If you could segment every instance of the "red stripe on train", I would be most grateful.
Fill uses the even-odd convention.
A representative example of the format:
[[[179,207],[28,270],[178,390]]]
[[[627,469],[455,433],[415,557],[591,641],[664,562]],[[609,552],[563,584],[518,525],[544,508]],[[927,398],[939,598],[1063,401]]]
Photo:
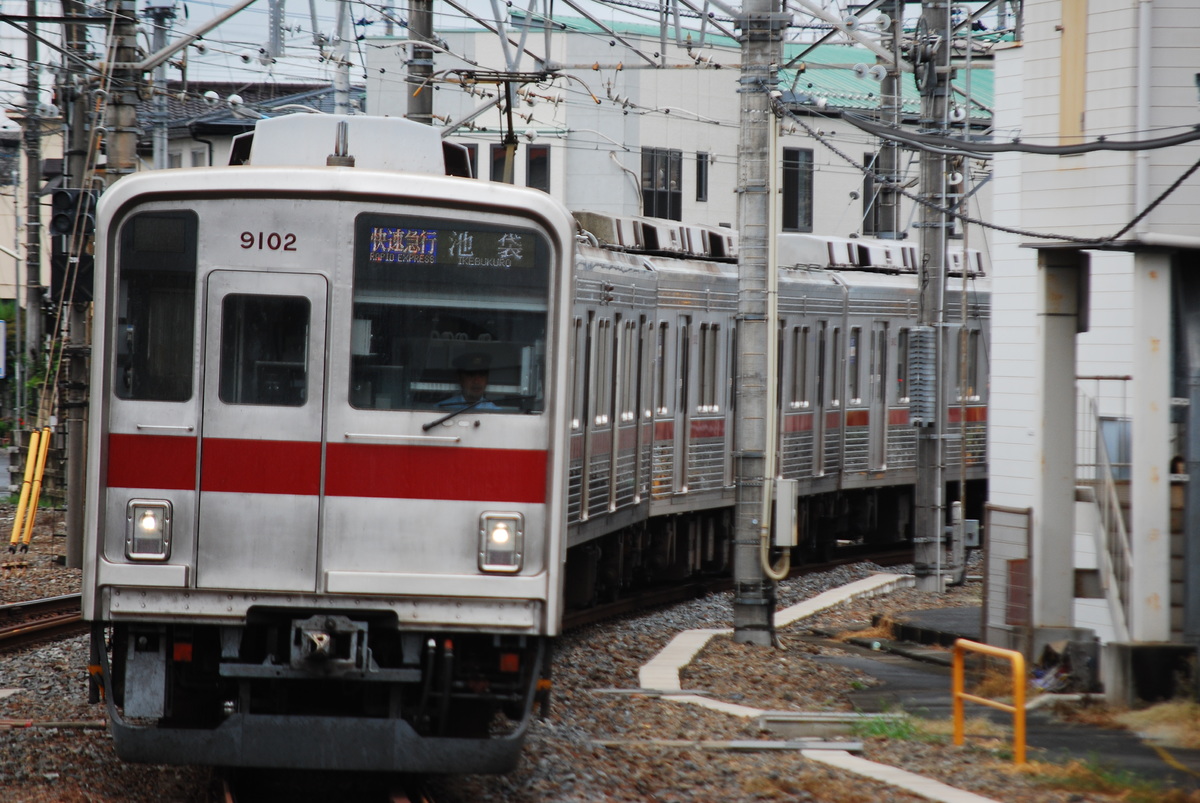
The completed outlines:
[[[318,494],[320,488],[321,446],[319,442],[257,440],[204,438],[202,445],[201,491],[206,492],[312,495]]]
[[[197,438],[193,436],[142,435],[109,433],[108,441],[107,483],[109,487],[175,490],[194,490],[196,481]]]
[[[654,439],[657,441],[668,440],[672,440],[674,436],[674,421],[655,421],[654,428]]]
[[[334,496],[537,503],[545,503],[547,495],[547,475],[548,453],[544,450],[479,449],[409,445],[329,444],[327,448],[326,494]]]
[[[801,413],[799,414],[785,414],[784,419],[784,431],[790,433],[811,431],[813,428],[813,413]]]
[[[908,425],[910,422],[910,411],[907,409],[893,409],[888,411],[888,424],[891,426],[897,426]]]
[[[987,420],[987,406],[969,406],[965,408],[967,422],[982,422]],[[948,418],[951,423],[958,423],[962,421],[963,417],[963,408],[956,406],[950,406],[948,409]]]
[[[869,425],[869,410],[846,410],[846,427],[864,427]]]
[[[690,424],[690,437],[694,439],[709,438],[720,438],[724,437],[725,429],[725,420],[723,418],[719,419],[692,420]]]
[[[394,445],[330,444],[327,451],[326,494],[335,496],[545,503],[548,454],[543,450],[476,449]],[[320,444],[316,442],[204,439],[201,490],[246,493],[316,495],[320,487]],[[108,487],[191,491],[196,487],[197,438],[191,437],[115,434],[108,435]]]

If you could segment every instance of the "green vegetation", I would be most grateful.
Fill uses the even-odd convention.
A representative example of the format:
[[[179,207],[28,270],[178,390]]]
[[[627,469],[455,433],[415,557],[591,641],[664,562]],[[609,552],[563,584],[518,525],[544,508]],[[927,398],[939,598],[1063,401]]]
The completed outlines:
[[[1113,796],[1125,803],[1200,803],[1200,791],[1167,788],[1156,782],[1148,780],[1130,771],[1104,766],[1093,760],[1083,761],[1075,760],[1063,765],[1035,762],[1029,764],[1025,770],[1040,784],[1049,788],[1080,794],[1092,793]]]
[[[915,718],[908,715],[899,716],[882,716],[866,718],[855,723],[853,731],[856,736],[863,739],[871,738],[934,743],[944,743],[946,739],[944,735],[931,732]]]

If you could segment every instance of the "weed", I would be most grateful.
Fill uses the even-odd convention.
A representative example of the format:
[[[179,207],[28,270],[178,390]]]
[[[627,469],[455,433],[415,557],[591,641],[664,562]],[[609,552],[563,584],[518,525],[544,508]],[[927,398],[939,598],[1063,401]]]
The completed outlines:
[[[1179,747],[1193,749],[1200,747],[1200,705],[1192,701],[1176,700],[1159,704],[1140,710],[1118,713],[1113,716],[1118,723],[1135,731],[1154,742]]]
[[[1127,770],[1106,767],[1094,761],[1075,760],[1062,765],[1034,761],[1020,769],[1039,783],[1050,788],[1077,793],[1096,793],[1118,797],[1124,803],[1200,803],[1200,791],[1194,790],[1189,791],[1167,788]]]
[[[870,738],[893,740],[941,743],[945,741],[945,735],[929,732],[922,723],[907,714],[897,717],[870,717],[854,723],[854,732],[857,737],[865,739]]]

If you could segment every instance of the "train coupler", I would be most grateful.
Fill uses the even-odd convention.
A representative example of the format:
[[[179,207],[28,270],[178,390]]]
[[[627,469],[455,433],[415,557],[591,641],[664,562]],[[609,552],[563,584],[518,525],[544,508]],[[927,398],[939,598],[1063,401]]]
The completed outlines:
[[[369,671],[370,667],[369,651],[367,647],[368,623],[351,621],[347,616],[319,614],[303,620],[293,620],[290,656],[290,663],[293,669],[306,669],[320,662],[330,671],[343,670]]]

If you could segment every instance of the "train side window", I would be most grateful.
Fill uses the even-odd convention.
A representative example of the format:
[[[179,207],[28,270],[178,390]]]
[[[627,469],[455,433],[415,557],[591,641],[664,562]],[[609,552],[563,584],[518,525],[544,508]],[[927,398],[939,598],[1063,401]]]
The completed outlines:
[[[819,407],[824,407],[826,400],[826,375],[827,353],[827,323],[822,321],[818,323],[816,381],[816,399]]]
[[[669,331],[669,324],[664,322],[659,324],[656,340],[656,351],[655,358],[657,367],[655,395],[656,411],[658,415],[667,415],[670,411],[669,403],[670,389],[668,369]]]
[[[586,352],[586,338],[583,333],[583,320],[576,317],[573,322],[572,339],[572,353],[574,357],[574,362],[572,376],[572,407],[571,430],[577,430],[581,427],[584,414],[584,401],[585,397],[587,361]]]
[[[832,331],[832,346],[831,351],[832,361],[830,400],[832,406],[840,406],[842,391],[842,369],[843,361],[841,357],[841,331],[839,327],[834,327]]]
[[[625,423],[635,421],[637,417],[637,368],[638,364],[637,341],[637,321],[625,321],[621,330],[620,358],[621,362],[621,391],[620,408],[618,412],[620,422]]]
[[[227,404],[303,406],[307,397],[307,367],[310,303],[304,296],[267,296],[231,294],[223,299],[222,312],[219,396]]]
[[[808,352],[809,326],[798,326],[793,328],[792,333],[793,367],[791,401],[790,406],[794,409],[803,409],[809,407],[808,384]]]
[[[654,346],[654,323],[643,318],[641,325],[641,332],[639,340],[639,378],[638,401],[642,408],[641,413],[642,417],[647,420],[651,419],[654,414],[654,401],[652,397],[654,359],[652,350]]]
[[[896,363],[896,372],[897,402],[906,404],[909,400],[907,388],[907,376],[909,360],[909,328],[901,328],[898,333],[898,339]]]
[[[198,222],[196,215],[189,211],[138,213],[122,224],[119,237],[117,324],[114,328],[114,393],[118,398],[130,400],[180,402],[189,400],[193,394]]]
[[[873,397],[877,399],[885,405],[887,404],[887,374],[888,344],[888,322],[880,322],[873,341],[873,362],[870,381],[872,386],[869,390]]]
[[[965,347],[966,352],[960,360],[960,369],[963,375],[960,383],[959,398],[971,401],[976,401],[980,400],[979,383],[979,341],[980,331],[976,329],[970,329],[967,334]],[[960,336],[960,349],[963,340]]]
[[[852,404],[861,403],[861,388],[860,384],[861,368],[859,357],[861,341],[861,327],[853,327],[850,331],[846,364],[848,375],[848,401]]]
[[[595,351],[594,368],[594,425],[603,426],[609,424],[612,401],[613,369],[612,359],[613,341],[611,333],[611,320],[603,319],[596,322],[596,330],[593,344]]]
[[[690,360],[691,350],[691,318],[687,316],[681,316],[679,325],[677,362],[679,375],[678,388],[678,413],[686,417],[689,413],[690,380],[691,366]]]
[[[787,345],[787,321],[781,318],[778,322],[778,330],[776,340],[776,363],[775,368],[776,388],[776,397],[774,401],[777,408],[782,409],[785,392],[785,388]]]
[[[703,413],[718,413],[720,408],[717,398],[717,355],[719,340],[719,325],[705,323],[700,325],[699,342],[699,358],[700,384],[697,411]]]

